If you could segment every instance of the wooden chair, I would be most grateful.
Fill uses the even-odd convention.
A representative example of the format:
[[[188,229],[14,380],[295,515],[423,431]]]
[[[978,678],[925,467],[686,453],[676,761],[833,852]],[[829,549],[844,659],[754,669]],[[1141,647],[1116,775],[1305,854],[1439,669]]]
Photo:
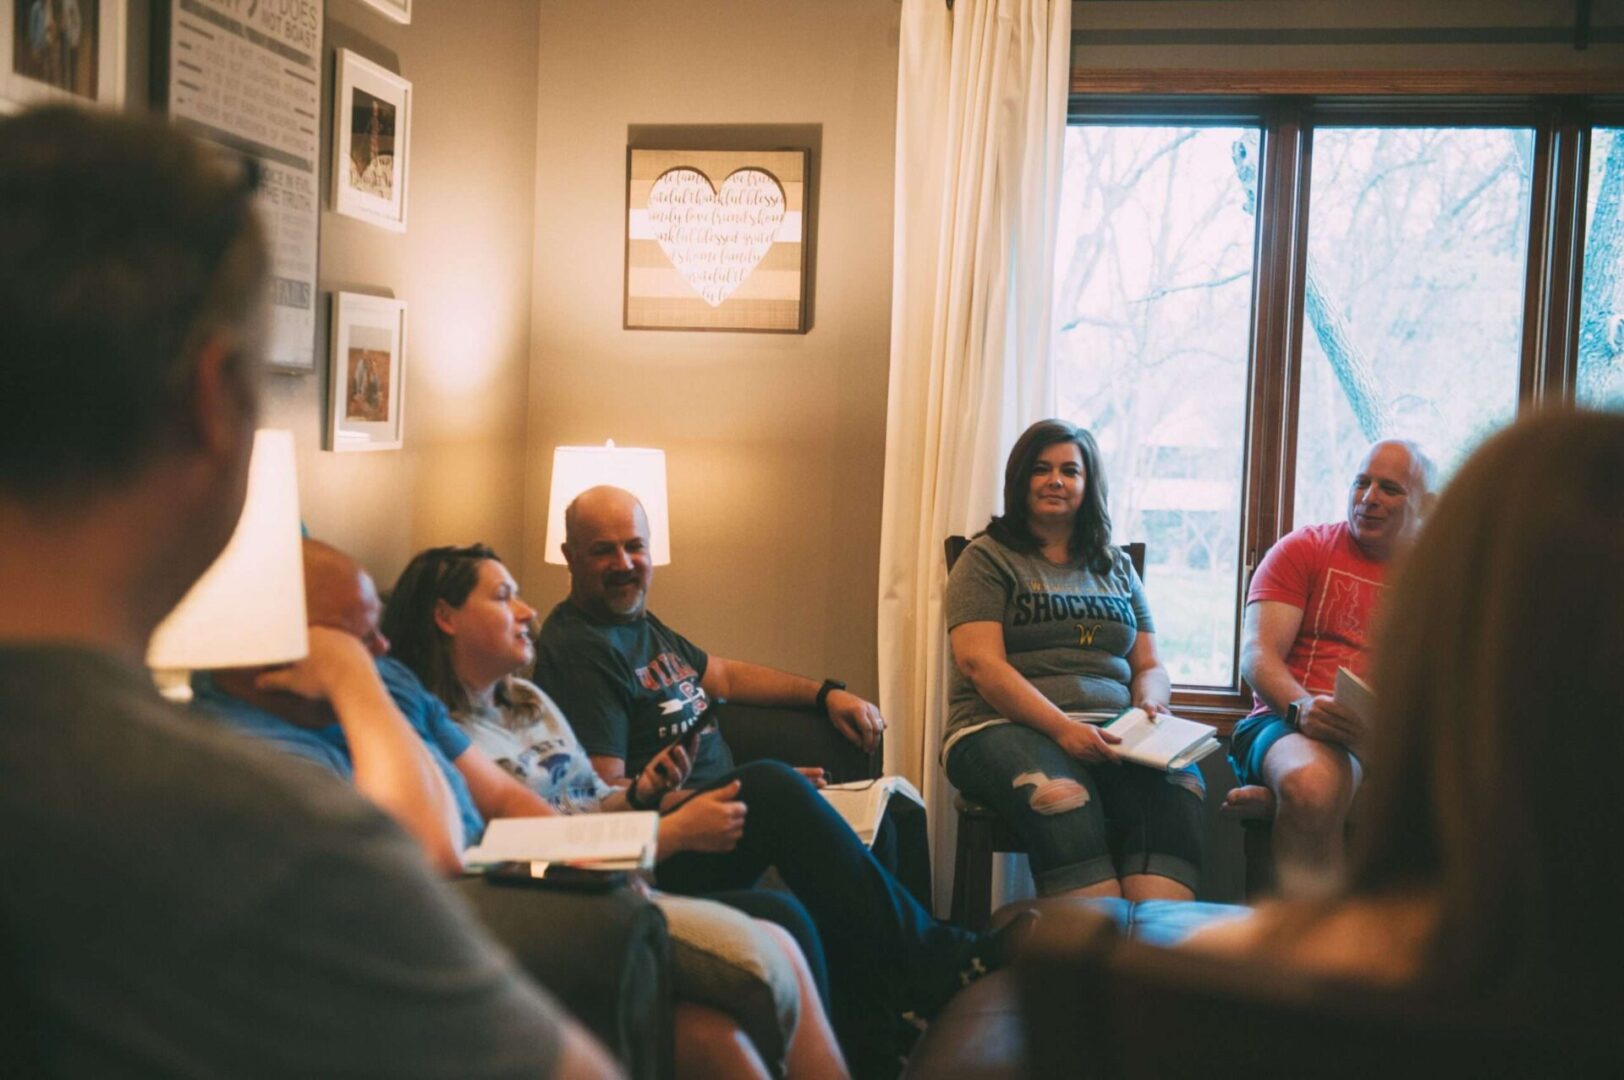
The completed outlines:
[[[991,915],[992,861],[994,853],[1026,852],[1026,845],[1008,824],[993,809],[957,793],[954,805],[959,819],[950,914],[951,920],[975,930],[986,929]],[[1121,545],[1142,581],[1145,573],[1146,545],[1140,541]],[[949,572],[970,541],[966,537],[955,535],[944,540],[944,552]]]
[[[1501,1077],[1553,1076],[1595,1077],[1624,1075],[1624,1046],[1615,1032],[1573,1025],[1564,1031],[1537,1028],[1524,1016],[1405,990],[1377,989],[1365,984],[1308,975],[1270,964],[1213,957],[1120,939],[1110,921],[1077,908],[1047,909],[1015,969],[1025,1049],[1024,1075],[1104,1080],[1204,1080],[1216,1074],[1258,1080],[1293,1080],[1304,1075],[1338,1080],[1387,1075]]]

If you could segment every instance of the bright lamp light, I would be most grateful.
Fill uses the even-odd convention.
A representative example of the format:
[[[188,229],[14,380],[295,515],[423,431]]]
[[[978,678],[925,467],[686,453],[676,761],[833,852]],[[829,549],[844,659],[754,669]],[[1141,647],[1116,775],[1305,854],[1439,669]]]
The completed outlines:
[[[148,648],[147,665],[154,670],[200,670],[277,664],[302,659],[308,652],[299,511],[293,435],[289,431],[260,429],[255,436],[243,509],[237,527],[222,553],[154,632]]]
[[[610,439],[602,447],[562,446],[555,448],[546,535],[546,562],[556,564],[565,563],[561,549],[565,538],[564,513],[567,506],[580,493],[594,487],[606,485],[622,488],[638,498],[647,514],[650,532],[650,550],[654,566],[670,564],[670,538],[665,459],[663,450],[615,446]]]

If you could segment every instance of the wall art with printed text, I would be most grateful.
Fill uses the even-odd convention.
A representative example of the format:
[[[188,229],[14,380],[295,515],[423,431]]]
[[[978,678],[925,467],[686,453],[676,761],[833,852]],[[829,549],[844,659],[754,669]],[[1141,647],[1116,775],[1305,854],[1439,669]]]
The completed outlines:
[[[805,333],[807,294],[805,215],[808,156],[807,150],[719,151],[629,149],[624,324],[627,329],[676,329]]]

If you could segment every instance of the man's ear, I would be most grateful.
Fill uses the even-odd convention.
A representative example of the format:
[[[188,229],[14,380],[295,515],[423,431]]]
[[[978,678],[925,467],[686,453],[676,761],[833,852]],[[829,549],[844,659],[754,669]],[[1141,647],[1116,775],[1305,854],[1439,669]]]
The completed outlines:
[[[448,636],[455,636],[453,617],[455,610],[444,598],[436,600],[433,614],[435,625],[440,631]]]
[[[573,571],[574,565],[571,548],[567,540],[560,543],[560,550],[565,560],[566,565]]]
[[[240,369],[241,361],[231,338],[223,334],[210,334],[198,349],[192,377],[191,416],[200,445],[211,455],[216,457],[235,453],[240,442],[245,438],[244,428],[252,429],[252,397],[244,383],[248,375]]]

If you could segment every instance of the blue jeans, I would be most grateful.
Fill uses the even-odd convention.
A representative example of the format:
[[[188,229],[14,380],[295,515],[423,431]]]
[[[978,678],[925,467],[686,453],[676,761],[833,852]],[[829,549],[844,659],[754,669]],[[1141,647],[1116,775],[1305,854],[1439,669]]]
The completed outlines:
[[[878,1060],[888,1055],[898,1016],[907,1011],[928,1018],[960,987],[959,974],[977,953],[981,936],[938,921],[897,879],[884,869],[842,819],[804,777],[782,762],[752,762],[706,785],[706,789],[741,780],[740,796],[748,807],[743,838],[733,851],[721,854],[684,852],[658,864],[658,886],[678,894],[701,895],[753,886],[769,866],[773,866],[810,915],[825,949],[832,1000],[831,1018],[857,1073],[876,1076]]]
[[[1203,808],[1205,789],[1196,766],[1168,774],[1137,765],[1086,764],[1070,756],[1048,736],[1016,722],[990,726],[963,738],[953,746],[945,766],[949,779],[961,792],[995,809],[1026,844],[1038,894],[1051,895],[1135,874],[1151,874],[1169,878],[1193,890],[1197,888],[1204,847]]]

